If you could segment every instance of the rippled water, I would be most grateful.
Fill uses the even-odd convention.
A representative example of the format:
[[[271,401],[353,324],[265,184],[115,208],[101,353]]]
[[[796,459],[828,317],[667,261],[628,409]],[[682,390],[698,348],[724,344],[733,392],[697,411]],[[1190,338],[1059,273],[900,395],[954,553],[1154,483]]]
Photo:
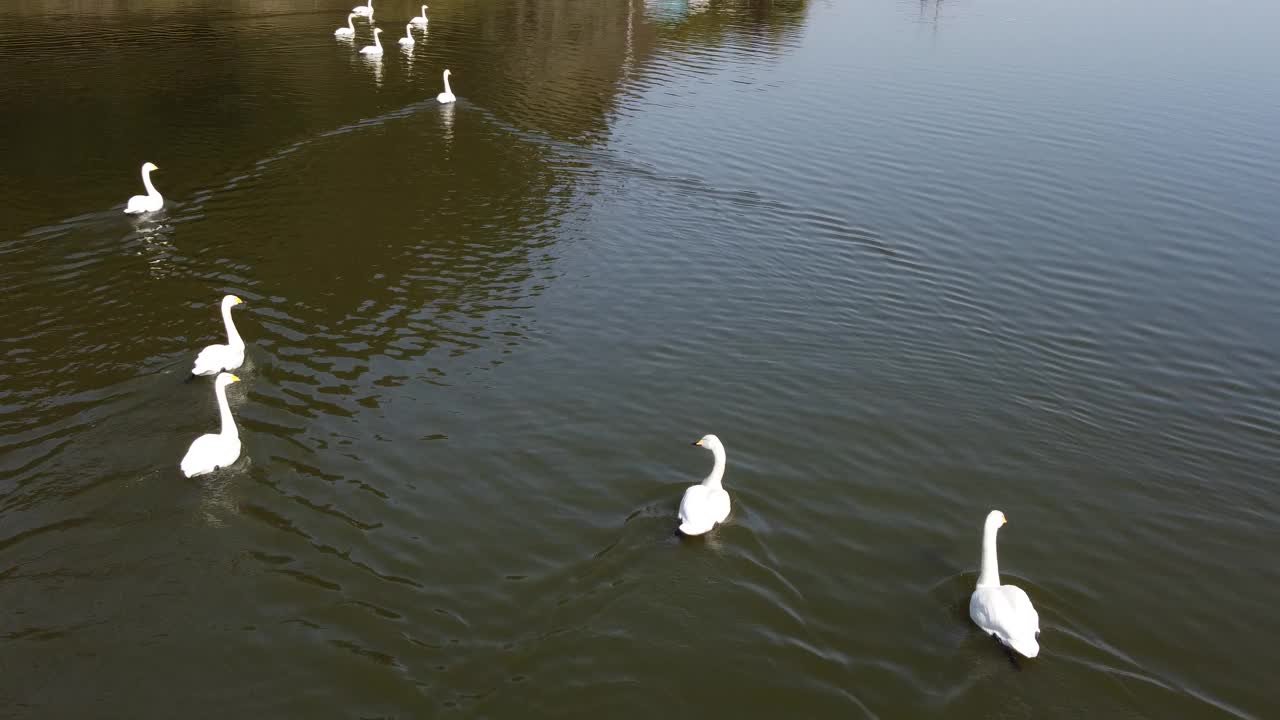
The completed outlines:
[[[417,3],[376,3],[388,50],[380,62],[356,56],[370,32],[336,41],[348,2],[27,2],[0,8],[3,109],[0,258],[0,695],[6,715],[45,717],[436,717],[1030,717],[1259,718],[1273,716],[1280,449],[1280,203],[1279,10],[1259,0],[1147,3],[906,2],[477,0],[435,4],[411,55],[394,44]],[[177,464],[192,438],[217,426],[211,382],[186,378],[195,351],[220,337],[217,299],[231,291],[248,301],[235,314],[250,351],[230,394],[245,446],[242,461],[209,477],[184,480]],[[1041,658],[1016,664],[966,619],[984,513],[1003,509],[1002,570],[1034,598],[1043,627]],[[673,535],[679,494],[711,465],[689,442],[712,431],[727,444],[730,522],[703,540]],[[120,214],[147,159],[167,209],[144,219]],[[433,99],[447,66],[460,102],[442,109]]]

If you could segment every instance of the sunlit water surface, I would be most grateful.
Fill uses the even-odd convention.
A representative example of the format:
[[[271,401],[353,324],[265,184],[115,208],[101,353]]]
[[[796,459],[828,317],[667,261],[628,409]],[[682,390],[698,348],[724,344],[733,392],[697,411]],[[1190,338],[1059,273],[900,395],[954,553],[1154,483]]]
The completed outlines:
[[[387,53],[377,62],[356,55],[371,37],[363,20],[353,42],[333,38],[350,2],[24,2],[1,8],[0,279],[0,714],[36,717],[731,717],[1162,718],[1275,717],[1280,443],[1280,56],[1274,3],[929,1],[441,0],[410,54],[394,43],[419,3],[377,2]],[[177,465],[191,439],[217,427],[211,381],[185,381],[195,351],[221,337],[216,302],[226,292],[247,300],[235,314],[250,351],[230,396],[245,446],[242,461],[207,478],[183,479]],[[1043,628],[1041,658],[1016,663],[967,621],[983,515],[1002,508],[1001,569],[1036,601]],[[689,442],[713,431],[726,443],[734,510],[728,524],[702,540],[674,536],[678,497],[712,462]],[[147,159],[168,202],[162,214],[135,219],[119,212]],[[443,68],[452,68],[456,106],[435,104]]]

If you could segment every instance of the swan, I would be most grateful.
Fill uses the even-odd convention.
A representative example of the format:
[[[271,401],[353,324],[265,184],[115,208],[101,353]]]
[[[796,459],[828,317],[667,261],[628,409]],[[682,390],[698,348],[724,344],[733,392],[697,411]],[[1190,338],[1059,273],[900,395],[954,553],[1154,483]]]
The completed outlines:
[[[687,535],[699,535],[710,531],[716,523],[723,523],[730,512],[730,499],[728,494],[723,488],[721,482],[725,471],[726,457],[724,448],[717,436],[709,434],[692,444],[711,450],[714,456],[714,465],[711,473],[699,484],[691,486],[686,491],[679,507],[680,532]]]
[[[373,18],[374,12],[372,4],[373,0],[367,0],[368,4],[354,7],[352,9],[353,14],[371,19]]]
[[[380,43],[379,35],[382,31],[382,28],[374,28],[374,36],[375,44],[370,46],[363,47],[359,52],[364,55],[379,56],[383,54],[383,49]]]
[[[150,172],[159,169],[156,165],[150,162],[146,162],[141,169],[142,178],[144,186],[147,191],[147,195],[136,195],[129,198],[125,211],[126,214],[137,214],[162,210],[164,200],[160,193],[155,189],[150,179]]]
[[[438,94],[437,99],[439,103],[444,104],[455,102],[456,98],[452,92],[450,86],[449,79],[451,72],[448,68],[443,71],[444,92]]]
[[[215,391],[220,411],[222,430],[217,434],[203,434],[193,442],[179,465],[186,478],[201,475],[231,464],[239,457],[241,445],[234,419],[231,413],[226,396],[226,386],[239,381],[237,376],[227,373],[220,373],[215,382]]]
[[[347,27],[339,27],[334,32],[335,37],[353,37],[355,32],[353,22],[353,18],[357,15],[354,13],[350,13],[347,18]]]
[[[980,574],[969,604],[970,617],[978,627],[1025,657],[1032,658],[1039,653],[1038,636],[1040,631],[1038,615],[1026,593],[1014,585],[1000,585],[997,557],[996,540],[998,529],[1008,521],[1000,510],[991,510],[985,521]]]
[[[223,345],[216,344],[205,347],[198,355],[191,371],[193,375],[211,375],[224,370],[235,370],[244,362],[245,345],[231,319],[231,308],[244,302],[236,295],[225,295],[221,303],[221,311],[228,338],[227,344]]]
[[[427,25],[429,21],[426,15],[427,5],[421,5],[421,16],[413,17],[410,22],[416,25]]]
[[[406,36],[399,39],[399,45],[407,47],[411,47],[416,43],[411,33],[412,24],[406,24]]]

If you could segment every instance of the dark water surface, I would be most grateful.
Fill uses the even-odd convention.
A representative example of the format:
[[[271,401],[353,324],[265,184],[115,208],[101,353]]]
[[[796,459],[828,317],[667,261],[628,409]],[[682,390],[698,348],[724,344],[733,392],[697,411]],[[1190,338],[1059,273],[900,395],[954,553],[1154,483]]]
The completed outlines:
[[[1276,717],[1280,510],[1280,9],[1272,2],[785,1],[438,0],[411,55],[394,44],[420,3],[375,1],[388,52],[379,63],[356,56],[370,35],[362,20],[354,43],[332,37],[351,2],[17,1],[0,8],[0,287],[0,715],[25,717],[1176,718]],[[1042,616],[1042,656],[1017,665],[967,621],[982,520],[991,507],[1006,512],[1001,570],[1030,593]],[[197,349],[222,337],[216,304],[229,291],[248,301],[235,315],[250,351],[230,396],[245,446],[240,463],[190,481],[177,468],[190,440],[217,427],[211,380],[183,381]],[[711,431],[726,443],[734,511],[728,524],[702,540],[673,536],[678,497],[712,462],[688,443]],[[147,159],[168,205],[142,220],[119,212]],[[452,68],[457,106],[435,104],[443,68]]]

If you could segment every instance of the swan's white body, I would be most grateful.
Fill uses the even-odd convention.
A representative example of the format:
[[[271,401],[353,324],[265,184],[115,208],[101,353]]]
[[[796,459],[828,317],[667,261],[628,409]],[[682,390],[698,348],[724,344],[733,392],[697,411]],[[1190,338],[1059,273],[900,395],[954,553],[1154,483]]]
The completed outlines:
[[[365,55],[379,56],[383,54],[383,47],[381,46],[379,36],[382,31],[382,28],[374,28],[374,36],[375,44],[371,46],[364,46],[359,52]]]
[[[410,22],[416,25],[427,25],[429,21],[426,15],[427,5],[421,5],[421,16],[413,17]]]
[[[412,24],[406,24],[406,36],[399,39],[399,44],[402,46],[410,47],[415,44],[415,40],[411,34]]]
[[[129,198],[124,212],[128,214],[137,214],[158,211],[163,207],[163,198],[150,181],[150,173],[159,168],[151,162],[146,162],[141,169],[143,184],[147,191],[147,195],[136,195]]]
[[[225,295],[221,304],[221,311],[228,339],[227,345],[211,345],[204,348],[197,356],[192,371],[192,375],[210,375],[239,368],[243,364],[245,353],[245,345],[232,320],[231,309],[244,301],[233,295]]]
[[[711,530],[715,524],[724,522],[730,513],[730,499],[728,493],[721,487],[726,464],[726,455],[722,444],[715,435],[707,435],[693,444],[712,450],[714,457],[714,465],[712,471],[700,484],[689,487],[684,494],[679,508],[680,532],[687,535],[701,535]]]
[[[1039,653],[1038,636],[1040,631],[1038,615],[1026,593],[1016,586],[1000,584],[996,545],[997,532],[1006,521],[1004,514],[994,509],[987,517],[984,529],[981,569],[976,588],[971,597],[969,608],[971,618],[978,627],[1025,657],[1032,658]]]
[[[449,79],[451,72],[448,68],[443,73],[444,92],[438,94],[437,97],[438,102],[442,104],[453,103],[456,99],[455,95],[451,91]]]
[[[348,27],[339,27],[334,31],[334,35],[338,37],[353,37],[355,32],[353,22],[353,18],[357,15],[354,13],[350,13],[347,18]]]
[[[222,372],[215,381],[215,390],[221,417],[221,431],[216,434],[206,434],[199,437],[193,442],[179,465],[186,478],[201,475],[231,464],[240,456],[241,444],[237,429],[226,398],[226,386],[239,380],[236,376]]]
[[[352,13],[356,15],[372,19],[374,13],[372,4],[373,0],[368,0],[368,4],[354,7],[352,9]]]

